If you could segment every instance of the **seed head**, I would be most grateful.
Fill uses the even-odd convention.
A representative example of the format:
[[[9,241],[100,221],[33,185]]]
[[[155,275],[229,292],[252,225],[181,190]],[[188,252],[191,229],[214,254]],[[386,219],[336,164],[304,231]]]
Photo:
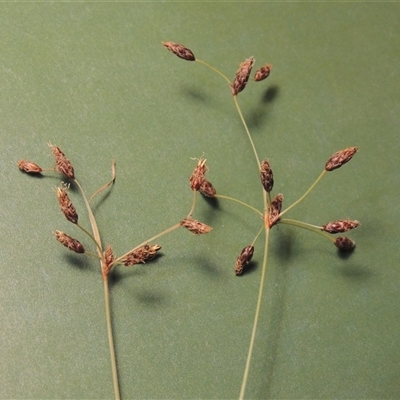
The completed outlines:
[[[193,171],[192,174],[189,179],[191,188],[194,191],[199,191],[201,185],[205,179],[205,173],[207,169],[206,163],[206,159],[202,158],[200,158],[197,165]]]
[[[57,196],[60,207],[67,220],[75,224],[77,224],[78,220],[78,215],[74,206],[70,200],[67,191],[69,187],[69,185],[61,184],[57,189]]]
[[[269,163],[267,160],[263,160],[260,166],[260,176],[262,184],[264,188],[268,194],[272,190],[274,183],[273,173]]]
[[[206,179],[204,179],[200,186],[199,190],[201,194],[207,197],[214,198],[216,194],[216,190],[210,182]]]
[[[235,265],[235,274],[238,276],[242,274],[244,269],[250,262],[252,258],[254,251],[254,246],[251,245],[244,247],[237,259]]]
[[[268,213],[269,219],[269,226],[270,228],[276,224],[279,220],[280,218],[279,216],[281,212],[283,199],[283,195],[282,194],[278,194],[272,201],[270,206],[269,209],[269,215]]]
[[[265,79],[269,76],[272,69],[272,65],[271,64],[267,64],[257,70],[254,76],[254,80],[258,82],[259,81],[261,81]]]
[[[166,41],[161,43],[169,50],[179,57],[185,60],[190,61],[195,61],[195,57],[192,51],[188,48],[180,44],[175,43],[170,41]]]
[[[212,227],[205,224],[199,221],[195,220],[190,217],[187,217],[179,223],[181,226],[187,229],[191,232],[196,235],[209,233],[212,229]]]
[[[251,57],[247,59],[242,63],[241,63],[234,80],[232,84],[231,85],[232,95],[235,96],[242,91],[243,91],[247,83],[253,66],[255,61],[254,57]]]
[[[355,228],[359,226],[360,225],[359,221],[355,220],[339,220],[331,222],[330,222],[323,226],[321,230],[333,234],[346,232],[347,231]]]
[[[356,245],[354,241],[347,237],[337,237],[334,243],[337,248],[341,251],[348,252],[352,251],[355,249]]]
[[[82,244],[77,240],[69,236],[63,232],[57,230],[54,234],[55,234],[56,239],[62,244],[69,249],[77,253],[85,253],[85,250]]]
[[[109,273],[112,267],[113,267],[114,255],[113,251],[110,245],[107,245],[106,249],[104,252],[104,261],[102,265],[103,278],[104,277],[106,277]]]
[[[350,161],[359,148],[357,147],[351,147],[344,149],[337,152],[332,155],[325,165],[325,170],[327,171],[331,171],[335,169],[339,168],[346,163]]]
[[[145,263],[146,261],[151,260],[155,257],[157,253],[161,248],[161,246],[157,245],[150,245],[146,244],[146,245],[140,247],[129,253],[126,257],[124,261],[124,266],[129,266],[141,263]]]
[[[17,163],[19,169],[24,172],[30,174],[39,174],[42,172],[42,168],[38,165],[35,163],[25,160],[19,160]]]
[[[52,149],[53,154],[55,158],[56,163],[56,167],[55,168],[57,171],[65,176],[70,179],[75,179],[74,173],[74,169],[70,161],[66,158],[65,154],[61,151],[59,147],[49,144],[49,145]]]

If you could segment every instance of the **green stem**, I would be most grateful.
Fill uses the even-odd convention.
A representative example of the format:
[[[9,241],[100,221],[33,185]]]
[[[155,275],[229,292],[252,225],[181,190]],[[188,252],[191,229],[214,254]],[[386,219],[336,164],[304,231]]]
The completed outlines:
[[[190,211],[187,216],[187,217],[191,217],[193,213],[195,208],[197,195],[197,191],[193,191],[194,194],[193,197],[192,205]]]
[[[115,350],[112,327],[110,304],[109,296],[108,281],[108,276],[103,276],[104,297],[105,301],[106,323],[107,327],[110,356],[115,399],[120,400],[119,384],[118,373],[116,361]],[[93,213],[88,200],[84,191],[82,187],[77,179],[74,180],[78,187],[81,193],[85,203],[88,213],[92,229],[94,239],[97,244],[97,252],[100,258],[101,270],[103,265],[104,259],[102,248],[101,238],[97,224]]]
[[[329,234],[321,230],[321,227],[319,226],[314,225],[306,223],[305,222],[291,219],[284,219],[279,219],[279,223],[290,225],[302,228],[319,234],[327,238],[333,242],[335,242],[335,238],[334,238]]]
[[[129,251],[123,255],[117,258],[113,261],[113,265],[114,264],[120,263],[121,260],[128,256],[128,254],[145,245],[150,242],[155,240],[160,237],[180,227],[180,223],[178,223],[156,235],[143,242]]]
[[[78,180],[75,178],[74,180],[78,187],[81,193],[85,203],[88,212],[89,218],[91,225],[94,239],[97,245],[97,251],[98,253],[101,258],[103,257],[102,250],[102,246],[101,239],[97,223],[94,216],[88,200],[84,191]]]
[[[253,351],[259,318],[261,306],[264,287],[267,265],[268,248],[269,240],[269,227],[266,227],[265,245],[263,261],[262,270],[259,289],[255,315],[251,337],[244,373],[239,398],[239,400],[243,400],[244,398],[247,383]]]
[[[231,85],[231,83],[229,79],[228,79],[226,75],[225,75],[220,71],[214,67],[207,63],[201,60],[197,59],[195,60],[200,63],[209,68],[218,74],[226,80],[229,85]]]
[[[323,170],[323,171],[316,180],[305,193],[302,197],[299,198],[299,199],[286,209],[280,214],[281,216],[283,215],[298,204],[311,192],[323,177],[327,171],[325,170]]]
[[[118,372],[116,362],[116,357],[114,347],[114,343],[112,327],[111,315],[109,294],[108,281],[108,276],[104,276],[103,281],[104,294],[106,317],[107,326],[107,330],[109,345],[110,356],[112,367],[112,374],[114,390],[114,395],[116,400],[120,399]]]
[[[218,198],[230,200],[238,203],[254,211],[262,217],[263,215],[260,211],[248,204],[232,197],[217,194],[215,197]]]
[[[243,116],[241,109],[237,100],[237,95],[236,95],[234,96],[233,96],[236,107],[240,117],[245,129],[252,147],[256,160],[258,169],[260,169],[260,162],[255,146],[250,133],[247,125]]]
[[[93,241],[95,244],[97,248],[97,250],[101,252],[101,248],[99,244],[91,233],[78,223],[76,223],[76,226],[89,236]],[[100,258],[101,260],[101,257]]]

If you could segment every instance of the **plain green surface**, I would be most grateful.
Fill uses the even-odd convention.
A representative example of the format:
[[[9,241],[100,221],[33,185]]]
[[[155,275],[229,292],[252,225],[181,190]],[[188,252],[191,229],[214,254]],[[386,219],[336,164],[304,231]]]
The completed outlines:
[[[357,145],[361,150],[347,166],[328,175],[310,197],[287,216],[318,224],[341,218],[359,219],[363,225],[349,235],[357,241],[357,250],[349,257],[340,257],[332,244],[315,234],[282,225],[272,231],[265,297],[246,398],[340,399],[398,398],[400,391],[399,299],[400,285],[398,246],[400,216],[399,199],[400,54],[399,3],[231,3],[0,3],[0,175],[1,244],[0,271],[0,398],[113,398],[105,322],[102,286],[98,263],[86,256],[74,256],[52,238],[53,230],[63,230],[90,246],[90,241],[61,216],[53,189],[60,183],[57,175],[34,179],[17,171],[16,160],[26,158],[51,167],[53,161],[46,143],[58,144],[72,161],[78,177],[90,194],[109,179],[112,158],[117,162],[117,182],[109,195],[94,204],[103,239],[119,254],[180,220],[189,212],[192,196],[187,180],[198,156],[206,155],[210,169],[207,175],[221,194],[233,196],[261,208],[262,200],[256,164],[226,83],[200,64],[181,61],[162,47],[161,40],[185,43],[199,57],[233,77],[241,61],[252,55],[257,59],[256,68],[269,61],[275,68],[266,82],[250,85],[238,96],[261,157],[270,159],[275,175],[275,193],[282,192],[287,206],[297,199],[317,177],[330,155],[341,148]],[[197,238],[182,229],[160,239],[163,255],[153,264],[115,271],[111,292],[116,348],[123,398],[238,398],[250,336],[262,263],[262,238],[257,242],[252,271],[238,279],[232,269],[240,250],[252,241],[262,222],[255,214],[232,203],[221,201],[216,209],[200,198],[195,217],[215,227],[209,235]],[[81,198],[74,191],[70,194],[84,224],[88,225]]]

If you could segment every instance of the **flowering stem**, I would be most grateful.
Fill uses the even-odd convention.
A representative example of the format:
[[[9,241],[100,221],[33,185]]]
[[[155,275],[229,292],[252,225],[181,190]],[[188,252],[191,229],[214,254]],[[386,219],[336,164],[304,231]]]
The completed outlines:
[[[129,253],[130,253],[152,241],[153,241],[162,236],[182,226],[178,223],[172,226],[143,242],[129,251],[123,255],[117,258],[113,261],[113,265],[118,263],[123,259],[127,257]]]
[[[333,242],[335,242],[335,238],[332,238],[332,236],[325,232],[321,230],[321,227],[303,222],[301,221],[290,219],[284,219],[279,219],[279,223],[295,226],[306,229],[319,234],[327,238]]]
[[[220,71],[214,67],[207,63],[201,60],[196,58],[196,61],[204,65],[212,70],[218,74],[226,80],[229,85],[231,84],[230,80],[228,79],[226,75],[225,75]]]
[[[237,100],[237,96],[236,94],[233,98],[238,112],[245,129],[252,147],[256,159],[258,170],[260,167],[260,162],[255,146],[248,128],[242,113],[241,110],[241,109]]]
[[[194,194],[191,208],[189,213],[188,213],[187,217],[191,217],[193,213],[195,208],[197,195],[197,191],[193,191]]]
[[[324,169],[322,173],[320,175],[316,180],[305,193],[302,197],[301,197],[295,202],[290,206],[282,212],[281,212],[280,216],[284,215],[287,212],[301,202],[315,187],[323,177],[327,171]]]
[[[106,318],[107,326],[107,330],[109,345],[110,357],[112,368],[112,374],[114,390],[115,399],[118,400],[120,399],[119,385],[118,372],[116,362],[116,357],[115,353],[112,326],[110,305],[109,294],[108,281],[108,277],[106,274],[103,279],[104,296],[105,304]]]
[[[114,343],[112,327],[110,304],[109,296],[108,279],[107,275],[103,275],[103,282],[105,306],[106,317],[106,321],[109,345],[111,366],[112,372],[114,391],[114,395],[116,400],[120,399],[119,385],[118,372],[116,362],[115,348]],[[81,193],[85,203],[88,213],[93,233],[94,240],[97,245],[97,252],[100,258],[101,270],[104,262],[104,257],[102,249],[101,237],[99,231],[97,224],[88,200],[84,191],[82,187],[77,179],[74,180],[78,187]]]
[[[261,306],[263,292],[267,267],[268,246],[269,242],[269,235],[270,229],[267,225],[265,228],[266,233],[265,240],[265,244],[263,260],[261,276],[255,315],[251,337],[245,368],[239,398],[239,400],[243,400],[244,398],[249,373],[252,356],[259,318]]]
[[[249,208],[254,211],[262,217],[263,215],[260,211],[248,204],[232,197],[227,196],[223,195],[216,194],[215,196],[216,198],[220,198],[230,200],[238,203]]]
[[[76,226],[79,228],[91,238],[95,244],[98,250],[101,252],[101,248],[99,244],[91,233],[78,223],[76,223]],[[100,258],[101,260],[101,257]]]

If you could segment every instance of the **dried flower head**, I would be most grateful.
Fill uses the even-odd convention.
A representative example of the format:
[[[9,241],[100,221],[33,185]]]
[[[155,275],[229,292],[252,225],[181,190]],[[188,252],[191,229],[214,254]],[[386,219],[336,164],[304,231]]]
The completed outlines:
[[[261,81],[265,79],[269,76],[272,69],[272,65],[271,64],[267,64],[257,70],[254,76],[254,80],[258,82],[259,81]]]
[[[201,194],[207,197],[214,198],[216,194],[216,190],[210,182],[206,179],[204,179],[200,186],[199,190]]]
[[[19,160],[17,163],[19,169],[24,172],[30,174],[39,174],[42,172],[42,168],[38,165],[35,163],[25,160]]]
[[[49,144],[49,145],[52,149],[53,154],[55,158],[56,163],[56,167],[55,168],[57,171],[65,176],[70,179],[74,179],[75,178],[74,173],[74,169],[70,161],[66,158],[65,154],[61,151],[59,147]]]
[[[71,237],[63,232],[57,230],[54,234],[55,234],[56,239],[62,244],[69,249],[77,253],[85,253],[85,250],[82,244],[77,240]]]
[[[355,242],[349,238],[347,237],[337,237],[334,243],[337,248],[341,251],[348,252],[354,250],[354,249],[356,246]]]
[[[247,83],[253,66],[255,61],[254,57],[251,57],[247,59],[242,63],[241,63],[234,80],[231,86],[232,94],[234,96],[235,96],[242,91],[243,91]]]
[[[325,166],[325,170],[327,171],[331,171],[335,169],[339,168],[346,163],[350,161],[359,148],[357,147],[350,147],[345,149],[344,149],[337,152],[333,154],[327,162]]]
[[[273,173],[269,163],[267,160],[263,160],[260,166],[260,176],[262,184],[264,188],[268,194],[272,190],[274,183]]]
[[[355,220],[339,220],[331,222],[330,222],[323,226],[322,225],[322,230],[331,234],[342,233],[355,228],[359,226],[360,225],[359,221]]]
[[[235,266],[235,274],[238,276],[242,274],[244,269],[250,262],[252,258],[254,251],[254,246],[250,245],[244,248],[241,252],[236,261]]]
[[[198,191],[205,178],[205,173],[207,169],[206,163],[206,159],[202,158],[200,158],[197,165],[193,171],[192,174],[189,179],[191,188],[194,191]]]
[[[78,215],[74,206],[70,200],[67,191],[69,189],[69,185],[61,184],[57,189],[57,191],[56,191],[59,204],[61,209],[67,220],[75,224],[77,224],[78,220]]]
[[[212,227],[205,224],[199,221],[195,220],[190,217],[187,217],[179,223],[181,226],[187,229],[191,232],[196,235],[209,233],[212,229]]]
[[[123,261],[125,266],[130,266],[141,263],[145,263],[146,261],[151,260],[155,257],[157,253],[161,248],[161,246],[157,245],[149,245],[147,244],[140,247],[129,253]]]
[[[105,278],[109,273],[112,267],[113,267],[114,255],[113,251],[110,245],[107,245],[106,249],[104,252],[104,261],[102,265],[102,269],[103,275]]]
[[[276,224],[279,221],[280,217],[281,210],[282,208],[283,196],[282,194],[278,194],[271,202],[271,204],[269,208],[269,212],[268,216],[269,218],[269,226],[270,228]]]
[[[179,57],[185,60],[190,61],[195,61],[195,57],[192,51],[188,48],[180,44],[175,43],[170,41],[166,41],[161,43],[169,50]]]

